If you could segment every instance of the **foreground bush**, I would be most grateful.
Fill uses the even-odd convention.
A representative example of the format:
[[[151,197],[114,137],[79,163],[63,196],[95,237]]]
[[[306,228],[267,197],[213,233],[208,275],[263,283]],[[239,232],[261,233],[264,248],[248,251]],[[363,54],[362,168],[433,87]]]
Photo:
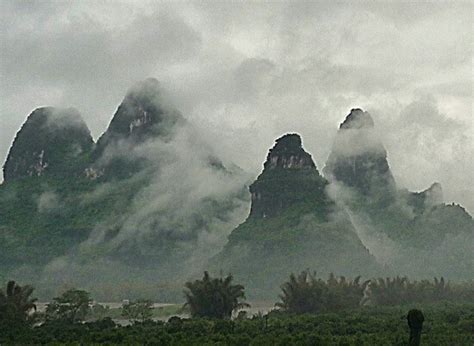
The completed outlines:
[[[193,282],[187,282],[185,286],[187,290],[185,292],[186,302],[185,306],[189,307],[192,317],[203,317],[225,319],[230,319],[233,311],[248,306],[243,300],[245,299],[244,287],[238,284],[233,286],[232,282],[233,278],[231,274],[224,278],[211,278],[207,272],[205,272],[202,280],[196,280]]]
[[[0,324],[10,323],[23,324],[30,324],[34,322],[35,315],[31,314],[32,310],[36,311],[36,303],[37,299],[31,297],[34,289],[31,285],[20,286],[14,281],[9,281],[6,286],[6,290],[0,290]]]
[[[0,329],[0,344],[129,344],[184,345],[323,345],[407,345],[409,333],[406,316],[411,306],[401,307],[364,307],[338,313],[323,313],[315,315],[290,315],[277,310],[265,316],[257,316],[250,319],[233,320],[189,319],[171,318],[169,322],[151,321],[124,326],[115,325],[110,319],[90,323],[64,324],[53,323],[26,329],[20,333],[12,334]],[[474,304],[444,304],[422,306],[425,317],[421,339],[421,345],[445,345],[470,346],[474,344],[474,335],[472,331],[474,324]]]
[[[281,301],[275,305],[286,311],[294,313],[315,313],[337,311],[344,309],[357,307],[363,295],[364,285],[360,283],[360,276],[353,280],[348,280],[344,277],[336,278],[332,273],[326,282],[321,279],[316,277],[316,273],[311,273],[304,271],[297,276],[291,273],[289,281],[282,285],[282,293],[280,296]]]
[[[345,309],[350,309],[360,306],[372,305],[379,306],[391,306],[418,303],[431,303],[443,301],[460,302],[467,302],[474,301],[474,283],[455,284],[447,282],[443,279],[412,281],[405,277],[386,278],[373,279],[362,282],[359,277],[353,280],[349,280],[344,277],[337,278],[332,273],[325,282],[314,273],[303,271],[298,276],[291,274],[289,280],[281,286],[282,294],[278,297],[282,300],[275,305],[286,311],[293,313],[311,313],[336,312]]]
[[[144,322],[151,319],[153,314],[153,303],[149,300],[136,300],[138,301],[126,303],[122,307],[122,311],[121,315],[127,319],[132,322]]]
[[[91,311],[91,306],[92,300],[89,293],[83,290],[71,289],[62,294],[61,296],[54,298],[52,302],[46,307],[46,320],[58,320],[70,323],[82,322]]]

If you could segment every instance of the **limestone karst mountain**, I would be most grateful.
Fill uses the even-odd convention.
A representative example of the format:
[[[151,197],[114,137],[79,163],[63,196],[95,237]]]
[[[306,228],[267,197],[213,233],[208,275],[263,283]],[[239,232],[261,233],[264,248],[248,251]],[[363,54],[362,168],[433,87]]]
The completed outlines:
[[[162,89],[159,82],[155,78],[150,78],[143,81],[138,82],[128,90],[126,95],[113,117],[107,129],[97,142],[96,152],[99,153],[112,143],[128,139],[136,143],[143,142],[150,138],[157,137],[169,137],[173,132],[173,128],[178,124],[184,122],[183,116],[164,98]]]
[[[16,135],[3,168],[5,183],[27,177],[54,176],[65,178],[71,175],[75,176],[81,173],[93,147],[93,141],[90,132],[78,111],[74,109],[61,109],[50,107],[43,107],[35,110],[29,115],[26,121]]]
[[[322,213],[327,213],[327,207],[331,204],[324,191],[327,181],[321,177],[310,155],[303,149],[300,136],[296,134],[287,134],[276,140],[276,144],[269,152],[262,172],[257,179],[250,187],[250,191],[252,199],[250,218],[264,218],[277,216],[297,203],[306,201],[310,204],[312,208],[320,209]]]
[[[204,259],[214,253],[203,245],[221,246],[226,234],[240,222],[239,210],[246,210],[247,195],[243,194],[246,176],[241,170],[233,169],[229,160],[227,168],[207,142],[167,100],[158,82],[152,78],[138,83],[129,90],[104,134],[94,143],[84,123],[76,111],[47,108],[34,111],[17,135],[5,167],[5,181],[0,187],[0,251],[1,277],[22,268],[32,268],[28,275],[41,275],[42,268],[58,260],[63,264],[48,276],[75,279],[75,270],[70,269],[71,261],[82,271],[85,265],[91,273],[96,273],[102,260],[113,261],[105,266],[116,275],[124,265],[157,266],[170,273],[191,257]]]
[[[323,171],[325,175],[331,180],[342,184],[355,190],[355,192],[374,198],[376,196],[383,196],[386,198],[394,193],[396,188],[394,179],[387,160],[387,153],[377,133],[374,128],[374,122],[369,113],[357,108],[351,110],[349,114],[340,126],[333,145],[332,150]]]
[[[343,206],[352,216],[359,228],[363,230],[365,241],[371,243],[373,248],[385,248],[391,251],[380,252],[379,259],[386,263],[391,262],[393,268],[422,275],[423,269],[435,275],[442,275],[455,277],[474,276],[474,270],[468,268],[474,261],[474,220],[461,206],[453,204],[449,205],[443,203],[443,194],[441,184],[435,183],[422,192],[412,192],[397,186],[390,169],[385,148],[373,120],[369,114],[359,109],[353,109],[340,126],[324,171],[331,183],[332,195],[337,203]],[[425,267],[413,264],[423,262]],[[388,253],[392,253],[393,259],[389,259]]]
[[[352,226],[347,214],[338,208],[326,193],[327,180],[320,175],[312,158],[302,147],[301,138],[296,134],[287,134],[276,140],[276,144],[269,152],[262,172],[250,187],[252,199],[250,214],[245,222],[240,225],[230,234],[228,242],[223,251],[213,259],[213,265],[216,270],[230,271],[257,291],[263,291],[275,289],[288,273],[303,268],[315,268],[322,273],[337,272],[342,274],[359,273],[374,273],[378,268],[373,257],[363,245]]]
[[[158,139],[164,142],[170,141],[180,126],[185,123],[184,117],[169,103],[164,95],[164,91],[157,80],[151,77],[134,85],[128,90],[124,99],[115,113],[107,129],[98,140],[92,155],[93,162],[85,172],[88,177],[93,179],[100,178],[126,178],[149,165],[147,158],[139,155],[135,152],[136,147],[148,141],[154,141]]]
[[[162,278],[183,277],[210,266],[216,271],[231,271],[259,295],[268,296],[289,274],[307,268],[318,270],[321,274],[372,275],[379,272],[381,263],[394,274],[419,274],[420,267],[429,275],[465,278],[473,278],[474,220],[460,205],[444,204],[441,185],[436,183],[424,191],[414,193],[397,186],[390,169],[388,156],[373,120],[367,112],[354,108],[341,125],[322,177],[310,154],[304,150],[299,134],[287,134],[278,139],[266,158],[262,172],[246,192],[247,175],[232,166],[232,157],[217,157],[210,145],[167,100],[158,82],[151,78],[135,85],[128,91],[105,132],[95,145],[78,111],[70,109],[39,108],[30,115],[16,136],[4,167],[4,182],[0,187],[0,277],[38,277],[44,274],[48,282],[54,278],[60,282],[77,279],[80,272],[86,289],[121,279],[123,272],[133,272],[136,285],[145,284],[151,270]]]

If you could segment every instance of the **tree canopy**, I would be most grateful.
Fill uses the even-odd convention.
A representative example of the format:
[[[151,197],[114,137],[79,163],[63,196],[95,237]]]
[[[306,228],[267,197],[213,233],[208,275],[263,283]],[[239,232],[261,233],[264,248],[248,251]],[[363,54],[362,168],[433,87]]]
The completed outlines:
[[[233,311],[250,305],[244,302],[245,298],[244,288],[241,284],[232,285],[233,276],[229,275],[224,278],[212,278],[206,270],[202,280],[196,280],[185,284],[186,289],[185,292],[186,302],[185,306],[188,306],[193,317],[203,317],[223,319],[230,319]]]

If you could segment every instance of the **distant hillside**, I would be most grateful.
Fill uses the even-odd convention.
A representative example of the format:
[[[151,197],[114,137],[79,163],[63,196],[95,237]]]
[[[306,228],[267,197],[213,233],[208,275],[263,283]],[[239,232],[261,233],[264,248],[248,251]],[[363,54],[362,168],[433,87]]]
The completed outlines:
[[[255,291],[258,296],[265,296],[274,291],[290,272],[295,272],[303,268],[310,268],[325,274],[335,272],[347,275],[376,273],[379,268],[375,261],[358,237],[348,217],[326,194],[327,180],[320,175],[312,158],[302,147],[300,135],[288,134],[276,140],[276,144],[269,152],[262,172],[250,187],[252,198],[251,210],[247,220],[236,228],[229,236],[229,241],[222,252],[213,259],[213,266],[216,271],[232,272]]]
[[[226,236],[240,221],[247,209],[248,196],[245,192],[246,175],[228,160],[226,164],[215,155],[212,147],[188,124],[184,118],[164,97],[158,80],[148,79],[133,86],[127,93],[104,134],[94,143],[85,124],[77,111],[42,108],[33,111],[15,138],[4,166],[5,181],[0,187],[0,278],[27,276],[43,276],[46,286],[56,282],[68,282],[91,286],[125,280],[126,273],[134,272],[136,285],[146,285],[145,280],[151,280],[149,270],[159,271],[162,279],[170,280],[191,262],[201,271],[200,263],[220,250],[210,251],[206,247],[222,247]]]
[[[375,251],[377,247],[390,249],[392,256],[379,250],[383,257],[378,259],[390,264],[395,272],[422,275],[443,275],[455,278],[474,278],[474,220],[460,205],[446,205],[443,201],[442,187],[439,183],[435,183],[425,191],[415,193],[398,187],[391,172],[387,159],[387,154],[370,114],[359,109],[353,109],[340,126],[324,170],[325,174],[333,185],[332,196],[336,202],[353,215],[366,241],[372,243],[369,247]]]
[[[94,143],[89,130],[78,111],[74,109],[59,109],[51,107],[43,107],[35,110],[29,115],[26,121],[18,132],[9,151],[6,161],[3,167],[4,179],[6,183],[28,177],[55,176],[62,179],[72,175],[78,176],[86,163],[93,148]]]
[[[155,281],[161,282],[159,297],[181,297],[182,281],[205,270],[232,272],[260,297],[269,296],[290,273],[309,268],[322,274],[333,272],[350,276],[379,274],[382,268],[385,273],[428,277],[444,275],[449,278],[474,279],[474,220],[461,206],[443,203],[442,186],[436,183],[424,191],[413,193],[397,185],[390,168],[387,154],[370,113],[354,108],[340,126],[322,176],[310,154],[303,149],[300,135],[287,134],[278,139],[269,152],[262,172],[251,185],[247,174],[232,163],[232,157],[219,157],[204,133],[199,133],[167,99],[158,81],[148,79],[130,87],[106,130],[95,144],[80,114],[75,109],[38,108],[29,115],[14,140],[3,168],[4,182],[0,186],[0,280],[10,278],[37,281],[39,292],[46,298],[60,286],[79,286],[121,298],[127,292],[156,292]]]

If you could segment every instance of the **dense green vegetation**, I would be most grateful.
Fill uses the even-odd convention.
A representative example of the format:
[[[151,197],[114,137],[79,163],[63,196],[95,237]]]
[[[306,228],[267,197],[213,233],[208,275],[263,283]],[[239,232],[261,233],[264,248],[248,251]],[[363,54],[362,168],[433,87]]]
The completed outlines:
[[[426,304],[445,301],[454,302],[474,302],[474,283],[450,283],[441,278],[432,280],[410,281],[407,277],[383,278],[373,279],[362,282],[360,276],[352,280],[342,277],[335,277],[332,273],[326,281],[307,271],[303,271],[298,275],[291,274],[289,280],[281,286],[282,292],[280,296],[281,302],[276,304],[285,311],[293,313],[308,313],[335,312],[360,306],[391,306],[411,304]]]
[[[46,307],[45,317],[47,321],[55,320],[64,321],[68,323],[75,323],[84,321],[90,311],[92,300],[89,293],[83,290],[72,289],[65,292],[59,297],[54,298],[52,302]]]
[[[30,326],[34,320],[34,315],[29,314],[31,311],[36,309],[35,301],[38,299],[30,297],[35,289],[31,285],[20,286],[14,281],[8,281],[5,291],[0,290],[0,322],[4,322],[8,320],[8,323],[16,325],[21,325]]]
[[[139,321],[143,322],[152,318],[153,314],[153,303],[149,300],[138,300],[133,302],[129,302],[123,305],[122,310],[122,316],[127,319],[134,322]]]
[[[87,343],[186,345],[339,345],[407,345],[409,331],[406,319],[406,315],[411,306],[398,307],[372,307],[335,313],[292,315],[276,312],[264,316],[258,315],[249,319],[237,319],[232,321],[203,319],[182,319],[175,317],[166,322],[156,321],[148,321],[125,326],[117,326],[110,318],[83,324],[69,324],[52,322],[33,328],[18,327],[0,332],[0,344],[18,343],[24,344],[43,343],[70,343],[74,344]],[[425,321],[421,339],[422,345],[471,345],[474,341],[474,305],[439,304],[422,306],[425,317]]]
[[[33,266],[40,266],[46,264],[52,259],[62,255],[86,239],[95,225],[109,219],[118,218],[120,210],[125,210],[138,188],[144,185],[144,178],[136,177],[100,187],[97,182],[83,178],[60,180],[48,177],[34,177],[0,185],[0,261],[6,268],[25,264]],[[108,249],[100,248],[96,252],[103,254]]]
[[[192,317],[201,317],[225,319],[230,319],[233,311],[250,306],[243,301],[245,298],[244,287],[238,284],[233,286],[232,282],[233,278],[231,274],[224,278],[214,278],[210,277],[209,273],[205,272],[202,280],[196,280],[185,284],[186,289],[185,294],[186,298],[186,302],[185,306],[189,307]]]
[[[249,188],[252,201],[249,217],[236,228],[246,212],[241,207],[249,200],[242,180],[236,179],[209,147],[202,153],[193,152],[201,141],[186,137],[186,155],[182,155],[181,142],[186,120],[163,99],[159,83],[151,78],[132,87],[115,114],[106,132],[95,143],[77,111],[42,108],[33,112],[17,134],[5,166],[5,181],[0,188],[0,280],[4,281],[11,277],[35,282],[40,298],[50,300],[56,293],[57,288],[84,287],[100,300],[144,299],[175,301],[181,298],[182,277],[192,278],[205,267],[212,272],[230,272],[249,289],[247,296],[252,299],[273,299],[289,273],[305,268],[320,268],[323,275],[335,272],[348,276],[355,273],[369,277],[402,273],[411,277],[430,277],[443,275],[452,279],[472,279],[474,220],[461,206],[442,204],[441,187],[436,184],[426,191],[415,193],[399,189],[393,179],[383,144],[365,131],[374,125],[369,113],[354,108],[341,127],[323,177],[310,154],[304,150],[300,136],[294,133],[281,136],[269,152],[262,172]],[[391,289],[406,278],[373,282],[371,288],[375,292],[385,285]],[[399,296],[389,295],[395,304],[411,302],[406,292]],[[364,283],[359,281],[353,288],[359,298]],[[381,248],[389,248],[386,256],[375,253]],[[224,176],[221,186],[209,187]],[[334,179],[347,186],[333,186]],[[197,157],[199,162],[195,168],[191,165]],[[318,280],[314,286],[327,287]],[[329,299],[323,289],[321,299]],[[389,239],[388,245],[377,241]],[[227,190],[235,182],[238,187]]]
[[[232,276],[212,278],[206,272],[202,280],[190,281],[184,286],[192,318],[170,317],[167,322],[151,319],[156,316],[150,301],[125,302],[122,307],[122,316],[131,322],[127,325],[118,324],[111,317],[118,317],[111,309],[92,303],[90,295],[84,291],[72,289],[65,292],[50,303],[44,313],[36,313],[32,287],[9,282],[5,291],[0,291],[0,344],[50,344],[65,343],[80,344],[87,343],[186,345],[376,345],[406,345],[409,337],[409,328],[407,324],[407,312],[414,308],[423,310],[424,322],[421,337],[422,345],[471,345],[474,341],[474,285],[447,283],[442,279],[431,281],[410,281],[404,278],[381,279],[361,282],[360,277],[352,280],[332,275],[325,281],[305,271],[297,275],[291,275],[288,281],[282,285],[281,302],[275,304],[281,308],[264,315],[260,313],[250,317],[242,311],[234,315],[234,319],[229,319],[231,312],[243,307],[244,287],[238,284],[232,284]],[[365,305],[366,294],[369,283],[373,294],[372,304]],[[180,312],[174,309],[173,314]]]

